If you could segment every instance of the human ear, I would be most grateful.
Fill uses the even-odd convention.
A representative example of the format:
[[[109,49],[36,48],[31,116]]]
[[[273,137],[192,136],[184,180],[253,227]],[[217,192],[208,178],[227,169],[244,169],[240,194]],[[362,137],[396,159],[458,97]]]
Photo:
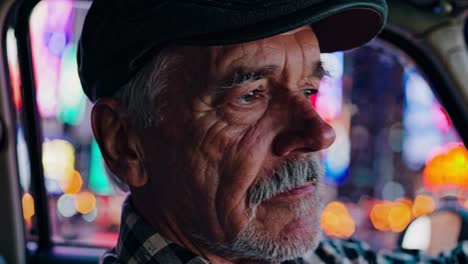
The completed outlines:
[[[110,98],[101,98],[96,103],[93,108],[91,115],[92,129],[98,144],[100,146],[103,157],[109,169],[116,175],[129,185],[133,187],[140,187],[146,184],[148,180],[143,160],[143,153],[139,139],[134,128],[129,120],[121,112],[121,108],[120,104],[116,99]]]

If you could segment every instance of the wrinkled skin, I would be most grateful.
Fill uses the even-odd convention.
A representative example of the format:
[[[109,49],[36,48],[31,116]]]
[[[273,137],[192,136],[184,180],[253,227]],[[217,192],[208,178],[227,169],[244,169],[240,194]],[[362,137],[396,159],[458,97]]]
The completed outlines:
[[[102,99],[95,106],[93,113],[93,128],[107,164],[113,172],[121,177],[131,186],[134,203],[144,218],[166,237],[209,259],[213,263],[263,263],[225,256],[211,251],[195,239],[193,234],[198,234],[215,243],[224,243],[233,240],[246,223],[251,213],[248,202],[249,189],[260,180],[270,176],[275,167],[286,159],[293,157],[299,159],[315,155],[332,144],[335,136],[332,128],[322,120],[310,102],[310,94],[314,94],[319,86],[321,76],[313,75],[320,60],[320,48],[316,37],[311,27],[304,27],[288,33],[257,41],[235,45],[211,47],[175,47],[183,62],[169,76],[169,88],[164,95],[168,103],[163,112],[160,125],[156,128],[135,129],[127,120],[118,115],[119,103],[113,99]],[[274,237],[289,233],[297,235],[311,236],[309,230],[319,227],[319,205],[311,206],[309,214],[298,216],[288,205],[307,196],[319,195],[316,189],[305,193],[278,196],[261,203],[253,216],[252,224]],[[268,65],[275,69],[256,81],[232,88],[220,88],[220,82],[240,67],[249,68],[260,68]],[[307,241],[317,240],[317,237],[309,237]]]

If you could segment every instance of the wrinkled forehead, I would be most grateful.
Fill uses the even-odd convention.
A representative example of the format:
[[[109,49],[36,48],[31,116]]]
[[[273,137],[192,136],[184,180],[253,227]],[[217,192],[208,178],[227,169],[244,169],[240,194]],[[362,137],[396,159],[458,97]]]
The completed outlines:
[[[210,61],[219,70],[226,69],[238,66],[257,67],[263,64],[275,64],[282,63],[293,55],[297,55],[303,58],[313,65],[315,60],[320,56],[320,52],[319,43],[315,34],[309,25],[285,33],[268,38],[255,41],[232,45],[214,47],[210,47]]]
[[[179,46],[178,48],[183,58],[183,67],[189,70],[192,74],[192,87],[198,87],[203,91],[208,85],[231,74],[240,68],[249,70],[262,68],[266,66],[271,66],[281,72],[285,71],[296,72],[301,72],[297,74],[306,74],[310,73],[320,60],[320,50],[319,43],[313,29],[309,26],[305,26],[279,35],[255,41],[242,43],[233,45],[200,47],[194,46]],[[196,89],[190,92],[193,93],[203,92]]]

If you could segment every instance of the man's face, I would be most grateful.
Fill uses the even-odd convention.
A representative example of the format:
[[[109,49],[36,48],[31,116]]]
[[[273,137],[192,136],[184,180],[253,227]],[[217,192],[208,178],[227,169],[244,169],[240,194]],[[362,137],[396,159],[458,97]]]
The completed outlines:
[[[319,151],[331,145],[335,136],[332,128],[321,119],[311,103],[311,97],[316,95],[323,72],[320,62],[320,48],[314,32],[307,26],[298,30],[266,39],[237,45],[210,47],[178,47],[177,51],[181,56],[182,66],[171,74],[166,94],[168,105],[164,110],[159,128],[147,128],[140,132],[145,155],[146,168],[150,176],[148,187],[154,191],[147,203],[153,205],[160,219],[173,219],[183,234],[212,252],[232,257],[271,260],[289,259],[315,247],[319,232],[319,216],[321,207],[319,182],[322,175]]]

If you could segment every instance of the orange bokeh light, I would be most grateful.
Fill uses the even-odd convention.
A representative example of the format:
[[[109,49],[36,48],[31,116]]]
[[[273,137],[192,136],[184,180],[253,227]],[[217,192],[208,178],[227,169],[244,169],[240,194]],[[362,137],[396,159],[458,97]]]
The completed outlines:
[[[427,188],[433,191],[438,191],[445,188],[457,188],[468,189],[468,150],[460,143],[450,143],[443,147],[435,149],[433,153],[429,157],[426,163],[426,166],[423,173],[423,182]]]
[[[414,203],[413,204],[412,210],[414,217],[417,217],[428,214],[434,211],[436,207],[435,201],[434,200],[431,196],[427,195],[418,195],[415,199]]]
[[[377,203],[372,209],[370,214],[370,218],[373,225],[377,230],[384,231],[389,231],[391,230],[388,218],[391,208],[392,204],[389,202],[380,202],[382,203]]]
[[[324,209],[322,215],[321,222],[321,226],[326,235],[334,237],[343,238],[349,238],[354,234],[355,230],[355,224],[346,207],[343,203],[334,201],[328,204]]]
[[[401,203],[406,205],[410,208],[414,207],[413,206],[413,201],[411,199],[407,198],[399,198],[394,201],[397,203]]]
[[[411,210],[408,199],[400,199],[394,202],[385,201],[379,202],[374,205],[370,213],[370,218],[373,225],[377,230],[384,231],[402,232],[405,229],[412,219]]]
[[[394,203],[391,208],[388,217],[389,224],[392,231],[397,232],[402,232],[407,226],[410,223],[411,219],[411,208],[407,205],[403,203]]]
[[[96,206],[96,197],[90,192],[84,192],[76,194],[75,199],[75,204],[77,211],[83,214],[86,214],[91,212]]]
[[[79,172],[75,170],[75,171],[68,176],[63,180],[60,182],[60,186],[62,190],[65,194],[75,194],[79,192],[82,186],[83,182],[83,181]]]
[[[30,221],[30,219],[34,216],[35,212],[34,204],[34,200],[31,194],[27,193],[25,193],[22,198],[23,216],[23,217],[26,221]]]

